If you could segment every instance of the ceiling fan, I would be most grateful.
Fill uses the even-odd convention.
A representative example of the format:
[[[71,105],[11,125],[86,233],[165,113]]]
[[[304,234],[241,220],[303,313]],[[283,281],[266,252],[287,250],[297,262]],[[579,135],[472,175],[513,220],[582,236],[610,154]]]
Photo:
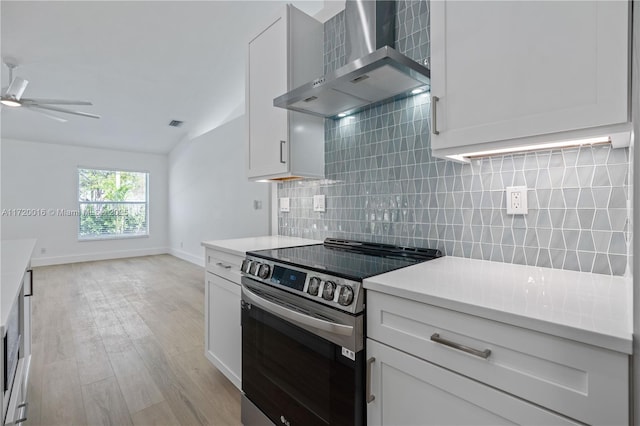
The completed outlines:
[[[46,116],[55,120],[66,123],[66,119],[50,113],[48,111],[75,115],[97,119],[100,119],[99,115],[57,107],[60,105],[92,105],[92,103],[87,101],[52,99],[23,98],[22,96],[28,84],[28,81],[19,77],[13,77],[13,70],[18,66],[13,62],[6,59],[3,61],[9,70],[9,79],[10,83],[6,90],[2,90],[2,95],[0,99],[0,103],[8,107],[21,107]]]

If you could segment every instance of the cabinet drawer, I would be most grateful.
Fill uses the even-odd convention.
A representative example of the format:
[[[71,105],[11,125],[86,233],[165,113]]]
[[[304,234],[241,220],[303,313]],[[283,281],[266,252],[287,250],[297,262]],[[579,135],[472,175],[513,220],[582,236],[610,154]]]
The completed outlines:
[[[236,284],[240,284],[240,268],[244,257],[238,256],[224,252],[211,249],[206,249],[206,270],[236,283]]]
[[[368,337],[535,403],[586,423],[595,424],[629,424],[629,384],[628,357],[624,354],[470,315],[376,292],[368,291],[367,296],[367,323]],[[490,350],[490,354],[486,359],[432,340],[435,333],[441,338],[479,351]]]
[[[367,424],[371,426],[384,425],[388,426],[411,425],[429,426],[434,425],[507,425],[511,424],[546,425],[578,425],[576,422],[510,395],[457,374],[372,340],[367,339],[367,356],[370,361],[370,379],[371,399],[367,406]]]

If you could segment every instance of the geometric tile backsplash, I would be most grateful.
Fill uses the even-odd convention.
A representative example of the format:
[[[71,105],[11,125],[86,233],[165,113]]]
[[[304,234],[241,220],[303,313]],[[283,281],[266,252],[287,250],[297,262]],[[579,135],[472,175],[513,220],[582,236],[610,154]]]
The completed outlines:
[[[461,164],[431,157],[429,123],[430,101],[428,96],[417,96],[379,106],[339,120],[325,120],[325,180],[278,183],[278,197],[290,197],[290,213],[279,213],[279,234],[319,239],[337,237],[410,246],[439,248],[447,255],[623,276],[627,266],[630,235],[629,176],[630,166],[629,149],[612,149],[607,145],[513,154],[475,160],[470,164]],[[417,61],[428,59],[428,1],[399,1],[397,12],[396,48]],[[344,12],[325,23],[325,71],[344,65]],[[524,185],[528,187],[528,216],[506,215],[505,186]],[[312,212],[312,197],[317,194],[326,194],[326,213]]]

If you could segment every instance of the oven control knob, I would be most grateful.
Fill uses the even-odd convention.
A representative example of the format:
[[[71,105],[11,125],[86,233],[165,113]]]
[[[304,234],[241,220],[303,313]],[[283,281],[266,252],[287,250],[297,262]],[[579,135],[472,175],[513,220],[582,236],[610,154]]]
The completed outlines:
[[[310,278],[307,292],[311,295],[313,296],[317,296],[318,294],[321,281],[320,278],[316,277],[311,277],[313,278]]]
[[[250,274],[256,276],[259,268],[260,264],[259,262],[253,261],[250,266],[249,273]]]
[[[324,285],[322,296],[325,300],[333,300],[336,287],[335,283],[331,281],[326,281]]]
[[[261,264],[258,270],[258,274],[259,278],[264,279],[268,278],[271,270],[270,271],[270,266],[266,264]]]
[[[351,304],[353,300],[354,295],[353,288],[349,286],[342,286],[338,299],[338,303],[343,306],[347,306]]]
[[[243,272],[248,273],[251,262],[249,259],[244,259],[242,263],[241,270]]]

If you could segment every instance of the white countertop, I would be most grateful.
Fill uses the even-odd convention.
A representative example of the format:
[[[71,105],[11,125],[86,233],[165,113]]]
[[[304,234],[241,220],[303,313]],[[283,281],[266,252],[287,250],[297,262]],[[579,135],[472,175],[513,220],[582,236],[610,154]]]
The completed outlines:
[[[363,284],[365,288],[522,327],[629,354],[632,354],[632,279],[630,278],[510,264],[447,256],[366,279]]]
[[[234,239],[207,241],[201,243],[202,246],[222,251],[232,254],[244,257],[246,252],[250,251],[275,248],[298,246],[323,243],[322,241],[284,236],[263,236],[259,237],[253,237]]]
[[[0,297],[0,315],[1,321],[0,325],[4,328],[11,308],[19,294],[24,273],[30,266],[31,257],[36,243],[36,239],[22,239],[20,240],[2,240],[1,244],[0,287],[1,294]]]

